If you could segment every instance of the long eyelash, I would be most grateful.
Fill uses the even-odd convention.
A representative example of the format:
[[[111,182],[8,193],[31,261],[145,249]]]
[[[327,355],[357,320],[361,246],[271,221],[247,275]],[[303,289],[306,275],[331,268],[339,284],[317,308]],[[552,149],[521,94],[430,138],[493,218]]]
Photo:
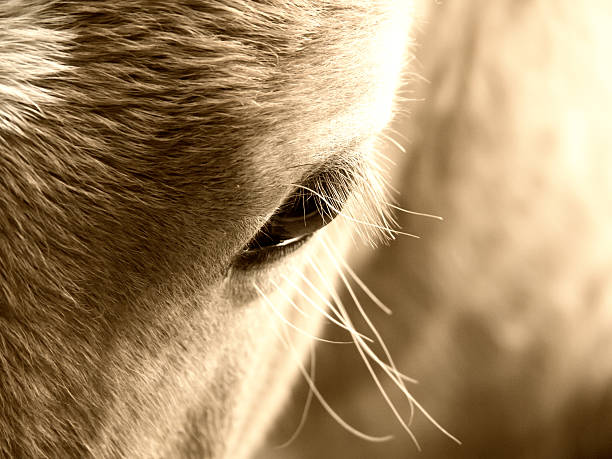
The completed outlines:
[[[284,275],[280,276],[293,287],[303,297],[319,312],[334,324],[348,331],[352,334],[356,334],[366,341],[373,342],[371,338],[358,332],[354,329],[346,326],[346,324],[334,318],[322,308],[313,300],[295,283],[291,279]],[[294,268],[294,272],[302,277],[302,278],[314,291],[320,295],[324,302],[328,307],[333,308],[333,306],[307,278],[300,270]]]
[[[314,382],[304,367],[298,354],[287,335],[286,326],[285,321],[278,324],[282,327],[280,331],[277,326],[272,329],[283,345],[290,353],[300,372],[304,378],[312,392],[330,416],[344,428],[351,433],[358,437],[371,442],[382,442],[387,441],[393,438],[392,436],[374,436],[366,434],[357,429],[344,420],[340,415],[334,411],[317,388]],[[264,292],[258,289],[258,292],[264,300],[271,301]]]
[[[420,238],[419,236],[390,228],[388,225],[382,225],[358,219],[349,215],[336,207],[330,201],[340,201],[340,199],[328,196],[325,196],[308,187],[301,185],[296,185],[296,187],[306,190],[310,192],[321,199],[328,207],[339,215],[348,220],[359,225],[361,225],[372,228],[395,235],[402,235],[418,239]]]
[[[345,276],[342,268],[347,268],[347,264],[339,255],[335,249],[326,243],[325,238],[322,238],[322,243],[326,250],[346,288],[351,298],[370,329],[378,341],[390,365],[393,374],[397,375],[399,372],[384,341],[378,331],[369,318],[357,298],[350,284]],[[383,307],[383,310],[391,311],[376,297],[376,304]],[[339,261],[342,266],[337,263]]]
[[[365,355],[369,355],[391,379],[408,400],[411,406],[411,410],[410,423],[414,414],[413,407],[417,408],[437,429],[456,443],[461,444],[459,440],[439,424],[416,400],[410,393],[405,386],[402,379],[411,380],[406,377],[403,378],[398,375],[404,376],[396,368],[387,351],[385,353],[391,365],[388,365],[381,361],[365,342],[357,336],[354,336],[355,344],[367,367],[380,390],[383,397],[400,423],[413,440],[417,448],[421,449],[414,435],[408,427],[382,387],[369,362]],[[384,342],[362,308],[345,276],[343,274],[338,262],[341,258],[332,250],[323,237],[322,243],[325,248],[329,258],[336,268],[353,301],[364,318],[373,331],[381,346],[385,351],[386,347]],[[330,285],[330,294],[339,307],[347,322],[352,326],[350,319],[346,310],[333,286]]]
[[[397,140],[381,131],[379,135],[387,140],[400,151],[406,155],[407,151]]]
[[[362,151],[358,153],[346,154],[332,159],[326,166],[303,178],[300,182],[291,184],[297,192],[302,191],[298,196],[315,198],[314,204],[318,209],[321,216],[331,221],[339,215],[355,224],[355,232],[370,245],[375,245],[379,242],[385,242],[401,232],[394,229],[397,225],[391,213],[390,207],[385,205],[387,201],[383,175],[387,173],[375,161],[376,151],[369,153]]]
[[[444,219],[443,217],[431,214],[414,211],[409,210],[395,205],[390,203],[385,203],[385,205],[398,211],[412,215],[418,216],[435,219],[438,220],[443,221]]]
[[[275,447],[277,449],[282,449],[287,447],[293,443],[298,437],[305,425],[314,394],[311,386],[309,385],[307,395],[298,425],[292,435],[283,443]],[[316,346],[311,346],[309,351],[310,355],[310,372],[308,377],[312,384],[315,385],[316,369]]]
[[[293,329],[299,333],[304,335],[315,341],[323,342],[333,344],[346,344],[345,342],[341,342],[329,340],[313,335],[298,327],[284,317],[282,313],[274,304],[269,298],[260,288],[256,283],[253,283],[253,287],[257,292],[264,300],[265,303],[280,320],[286,325]]]
[[[410,428],[417,410],[444,434],[457,443],[462,443],[446,430],[414,399],[405,384],[418,382],[399,371],[384,340],[368,316],[353,287],[351,281],[378,307],[388,315],[392,311],[371,291],[327,240],[325,234],[315,234],[318,241],[354,305],[373,336],[369,337],[357,330],[337,290],[310,256],[306,255],[306,264],[318,278],[317,283],[324,287],[325,293],[299,268],[292,266],[292,272],[317,296],[316,300],[304,291],[290,276],[280,275],[285,284],[289,286],[321,316],[349,333],[360,356],[384,400],[399,423],[411,438],[417,449],[421,449],[418,440]],[[385,191],[389,186],[383,178],[384,168],[368,159],[360,162],[347,161],[317,175],[301,184],[293,184],[295,189],[302,192],[296,195],[296,199],[315,199],[315,205],[321,216],[333,220],[337,215],[354,224],[355,232],[371,245],[375,245],[377,241],[392,239],[398,234],[416,238],[419,236],[396,230],[397,224],[392,214],[393,210],[428,218],[443,220],[435,215],[407,210],[390,203]],[[335,421],[357,436],[372,441],[387,441],[391,436],[375,437],[357,430],[341,418],[328,404],[315,386],[314,373],[308,374],[295,352],[287,334],[289,327],[318,341],[339,343],[314,336],[291,323],[261,290],[255,285],[257,291],[280,322],[278,324],[284,336],[278,335],[285,347],[290,348],[297,365],[309,387],[309,395],[296,432],[282,446],[291,443],[303,427],[312,398],[316,397]],[[374,367],[379,367],[400,391],[409,403],[410,411],[407,421],[400,413],[376,372]],[[273,279],[270,283],[288,303],[302,315],[310,317],[309,313],[302,307]],[[384,357],[380,357],[369,344],[378,345]],[[399,148],[400,144],[388,135],[383,136]],[[315,355],[312,349],[311,358]]]
[[[395,416],[420,451],[420,446],[416,438],[399,413],[383,387],[378,377],[374,371],[365,353],[369,354],[372,359],[378,363],[382,363],[365,343],[358,336],[353,336],[355,346],[362,359],[380,392]],[[333,286],[328,284],[329,291],[330,295],[336,304],[345,321],[354,327],[346,309],[338,294]],[[338,268],[332,254],[328,249],[327,253],[333,264]],[[384,365],[380,366],[385,370]]]

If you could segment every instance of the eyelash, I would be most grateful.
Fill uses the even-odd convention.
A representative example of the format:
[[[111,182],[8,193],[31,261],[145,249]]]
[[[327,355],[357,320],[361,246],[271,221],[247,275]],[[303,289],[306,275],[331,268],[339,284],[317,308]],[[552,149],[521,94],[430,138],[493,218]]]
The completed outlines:
[[[337,211],[331,208],[321,196],[328,194],[324,191],[326,174],[321,172],[316,179],[309,182],[310,187],[298,187],[277,210],[257,233],[244,247],[233,261],[233,266],[243,270],[255,268],[278,260],[295,251],[307,242],[315,232],[327,225],[337,215]],[[313,191],[315,189],[322,189],[321,195]]]

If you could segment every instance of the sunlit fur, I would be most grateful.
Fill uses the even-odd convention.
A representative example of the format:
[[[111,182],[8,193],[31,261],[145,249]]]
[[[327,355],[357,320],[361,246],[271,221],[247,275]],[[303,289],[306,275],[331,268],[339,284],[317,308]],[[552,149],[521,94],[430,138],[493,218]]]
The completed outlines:
[[[324,314],[296,320],[291,302],[279,296],[287,276],[298,282],[308,269],[307,257],[329,256],[319,238],[285,261],[257,270],[241,270],[231,262],[272,213],[315,167],[337,157],[363,156],[363,160],[347,162],[357,178],[353,191],[338,185],[329,201],[344,200],[350,195],[375,197],[356,201],[363,207],[348,205],[324,232],[339,253],[349,246],[351,227],[386,229],[388,217],[377,210],[385,200],[369,165],[373,139],[390,118],[412,14],[410,1],[385,0],[239,0],[113,1],[11,0],[0,2],[0,407],[0,455],[12,457],[245,457],[254,449],[283,400]],[[278,325],[262,295],[279,309],[278,313],[308,335],[289,337],[298,358],[289,355],[273,331]],[[316,261],[324,279],[338,276],[331,259]]]

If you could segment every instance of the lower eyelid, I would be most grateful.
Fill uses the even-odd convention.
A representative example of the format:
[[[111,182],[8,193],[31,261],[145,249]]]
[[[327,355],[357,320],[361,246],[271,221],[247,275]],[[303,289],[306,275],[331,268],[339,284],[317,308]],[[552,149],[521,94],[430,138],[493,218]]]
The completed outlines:
[[[237,256],[232,263],[233,269],[243,270],[256,269],[275,262],[291,254],[308,242],[313,234],[313,233],[284,241],[277,245],[244,251]]]

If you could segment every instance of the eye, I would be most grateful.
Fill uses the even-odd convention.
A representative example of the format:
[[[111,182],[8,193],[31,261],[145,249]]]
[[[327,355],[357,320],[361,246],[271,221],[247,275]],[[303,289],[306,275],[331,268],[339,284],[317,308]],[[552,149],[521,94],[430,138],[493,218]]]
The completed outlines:
[[[316,181],[311,181],[307,184],[296,189],[289,197],[276,211],[252,239],[247,244],[234,260],[233,265],[240,269],[246,269],[275,261],[294,251],[306,242],[318,230],[330,223],[341,209],[343,203],[328,198],[324,199],[322,197],[331,195],[326,190],[325,182],[320,175]]]

